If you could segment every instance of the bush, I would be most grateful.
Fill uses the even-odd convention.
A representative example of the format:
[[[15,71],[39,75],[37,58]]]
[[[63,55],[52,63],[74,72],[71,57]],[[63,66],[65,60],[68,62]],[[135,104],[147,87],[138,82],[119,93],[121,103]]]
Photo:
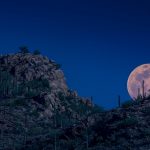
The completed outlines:
[[[105,111],[103,107],[96,105],[91,109],[92,113],[93,114],[100,113]]]
[[[27,100],[25,99],[18,99],[20,98],[16,99],[10,104],[13,106],[27,106]]]
[[[130,100],[125,102],[122,104],[123,109],[124,108],[129,108],[131,105],[132,107],[134,103],[135,102]]]
[[[26,46],[21,46],[20,48],[19,46],[20,52],[24,54],[29,53],[28,47]]]
[[[36,50],[32,53],[35,55],[40,55],[42,53],[38,50]]]
[[[32,98],[33,97],[37,97],[35,96],[39,95],[39,92],[35,91],[27,91],[29,92],[25,93],[25,97]]]
[[[14,88],[13,83],[13,77],[9,72],[5,71],[0,71],[0,86],[1,84],[0,89],[0,97],[11,96],[13,92]]]
[[[61,64],[57,64],[55,65],[56,69],[57,70],[61,68]]]
[[[122,104],[122,108],[128,108],[134,105],[139,105],[140,104],[142,100],[140,99],[136,99],[138,100],[131,100],[127,101]]]
[[[142,112],[146,115],[150,115],[150,107],[147,107],[143,109]]]
[[[43,128],[38,126],[34,126],[36,127],[31,128],[29,134],[29,135],[33,135],[31,136],[36,135],[42,134],[43,130]]]
[[[134,105],[138,105],[141,104],[142,100],[143,99],[136,99],[134,102],[133,100],[134,104]]]
[[[129,117],[131,118],[127,118],[121,121],[120,120],[119,127],[123,128],[126,127],[130,127],[138,124],[138,122],[137,118],[133,117]]]
[[[36,117],[39,117],[39,114],[37,110],[34,110],[29,114]]]
[[[50,88],[49,81],[47,79],[43,79],[42,81],[41,79],[41,84],[43,87],[44,88],[50,89],[48,88]]]
[[[22,92],[26,97],[30,97],[30,98],[38,96],[42,91],[46,92],[44,91],[49,91],[50,93],[51,89],[49,83],[50,82],[46,79],[35,79],[33,80],[28,82],[24,85],[23,86],[21,89],[23,89],[24,92]]]
[[[144,128],[142,134],[142,136],[146,137],[150,137],[150,129],[148,128]]]
[[[31,89],[38,91],[44,91],[48,89],[50,89],[49,81],[46,79],[35,79],[31,81],[28,82],[28,84],[27,82],[25,86],[30,88]]]

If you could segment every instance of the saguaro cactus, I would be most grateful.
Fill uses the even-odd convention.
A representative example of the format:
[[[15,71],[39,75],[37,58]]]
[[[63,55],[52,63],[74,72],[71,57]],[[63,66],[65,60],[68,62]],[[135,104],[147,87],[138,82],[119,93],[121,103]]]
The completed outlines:
[[[91,102],[93,102],[93,96],[91,96]]]
[[[54,137],[54,150],[57,150],[57,132],[56,134],[57,130],[57,113],[56,104],[54,104],[54,130],[55,128]]]
[[[27,138],[28,130],[28,118],[27,113],[25,113],[24,120],[24,142],[23,140],[24,144],[24,147],[26,147]]]
[[[142,82],[142,97],[144,100],[145,96],[145,86],[144,88],[145,84],[144,79]]]
[[[119,94],[118,97],[118,107],[121,107],[121,99]]]
[[[140,92],[140,88],[138,88],[138,97],[137,95],[138,99],[141,95]]]

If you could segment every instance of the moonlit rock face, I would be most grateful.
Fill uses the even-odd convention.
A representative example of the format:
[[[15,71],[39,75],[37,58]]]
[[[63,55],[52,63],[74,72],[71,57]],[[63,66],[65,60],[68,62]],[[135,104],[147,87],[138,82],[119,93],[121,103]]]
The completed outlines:
[[[130,96],[134,99],[138,97],[138,90],[138,88],[140,93],[139,94],[142,95],[142,83],[144,80],[144,91],[146,95],[150,95],[150,64],[145,64],[141,65],[134,69],[131,73],[128,79],[127,84],[127,88]]]

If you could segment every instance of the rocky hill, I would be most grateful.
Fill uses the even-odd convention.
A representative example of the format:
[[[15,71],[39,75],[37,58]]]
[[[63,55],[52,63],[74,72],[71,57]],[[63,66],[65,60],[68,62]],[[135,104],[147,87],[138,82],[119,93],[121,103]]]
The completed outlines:
[[[97,145],[92,149],[113,150],[149,150],[150,148],[150,100],[148,97],[148,99],[133,101],[128,101],[123,104],[121,108],[117,108],[110,111],[105,112],[103,116],[102,115],[100,120],[93,126],[92,127],[91,131],[94,132],[94,138],[91,139],[91,145]]]
[[[30,53],[18,53],[5,55],[0,56],[0,114],[0,126],[1,130],[0,149],[14,149],[29,149],[38,146],[34,149],[50,149],[45,145],[37,146],[34,142],[38,139],[45,138],[51,140],[46,136],[52,136],[51,139],[52,140],[48,146],[54,147],[54,133],[57,127],[58,133],[61,127],[61,129],[72,126],[76,124],[82,120],[85,120],[86,114],[91,113],[93,108],[95,107],[91,100],[84,98],[78,96],[77,92],[69,90],[67,86],[65,78],[59,64],[54,61],[47,58],[39,54],[35,55]],[[93,122],[93,118],[90,121],[91,125]]]
[[[14,54],[0,56],[0,150],[76,150],[150,150],[150,97],[143,100],[129,101],[124,103],[121,107],[113,109],[114,110],[105,111],[100,107],[93,104],[91,100],[78,96],[77,92],[69,90],[66,83],[63,72],[61,70],[59,64],[41,55],[36,55],[29,53],[18,53]]]
[[[60,69],[60,65],[55,62],[52,60],[48,59],[48,58],[41,55],[34,55],[30,53],[22,54],[23,53],[18,53],[16,54],[1,56],[0,59],[1,70],[3,71],[7,71],[16,78],[18,82],[23,82],[21,81],[27,82],[36,79],[47,79],[49,82],[52,89],[52,90],[61,91],[65,92],[66,93],[68,89],[66,83],[63,72]]]
[[[31,97],[36,101],[40,103],[46,103],[47,105],[47,109],[45,109],[45,114],[48,110],[48,114],[51,115],[50,110],[53,110],[54,106],[59,108],[63,110],[64,108],[61,103],[60,97],[65,97],[75,99],[83,103],[87,103],[90,106],[94,105],[90,102],[91,101],[80,97],[77,94],[77,92],[69,90],[67,86],[65,78],[63,73],[61,69],[60,70],[60,65],[44,56],[40,55],[34,55],[30,53],[22,54],[23,53],[19,53],[15,54],[2,56],[0,57],[0,61],[1,81],[4,83],[1,83],[1,89],[3,92],[1,93],[1,97],[8,97],[12,98],[14,96],[26,97],[31,98]],[[4,80],[6,77],[9,83],[10,82],[11,83],[7,86]],[[8,93],[4,90],[6,88]],[[4,84],[7,87],[3,87]]]

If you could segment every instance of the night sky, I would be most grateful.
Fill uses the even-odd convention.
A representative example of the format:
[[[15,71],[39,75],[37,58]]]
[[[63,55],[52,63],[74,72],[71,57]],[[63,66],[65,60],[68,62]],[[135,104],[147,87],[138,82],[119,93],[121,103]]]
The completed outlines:
[[[125,1],[117,0],[78,0],[31,0],[0,0],[0,47],[1,53],[12,53],[18,51],[18,47],[22,45],[27,45],[32,52],[35,49],[39,49],[43,55],[46,55],[61,64],[69,86],[73,90],[77,90],[80,96],[87,97],[93,96],[95,103],[107,108],[112,108],[117,106],[117,98],[118,94],[121,95],[122,101],[129,100],[130,98],[127,91],[126,84],[130,72],[137,66],[146,63],[150,63],[150,4],[149,0],[123,0]]]

